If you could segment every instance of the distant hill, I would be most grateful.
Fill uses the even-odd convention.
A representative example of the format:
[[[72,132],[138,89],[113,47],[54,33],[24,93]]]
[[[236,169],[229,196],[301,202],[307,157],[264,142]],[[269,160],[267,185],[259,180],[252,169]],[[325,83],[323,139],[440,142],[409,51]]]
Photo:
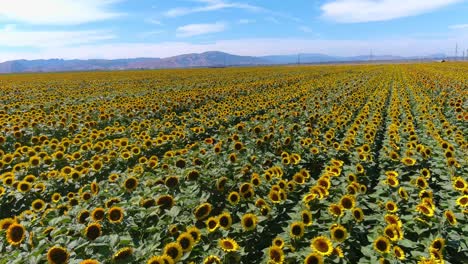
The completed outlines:
[[[366,61],[370,60],[370,56],[366,55],[350,57],[329,56],[324,54],[302,54],[280,55],[262,56],[258,57],[250,56],[240,56],[217,51],[210,51],[202,53],[193,53],[164,58],[142,58],[120,59],[109,60],[101,59],[79,60],[50,59],[44,60],[17,60],[0,63],[0,73],[44,72],[71,71],[113,70],[138,69],[177,68],[202,67],[246,66],[253,65],[288,64],[303,63],[317,63]],[[440,59],[446,56],[443,54],[435,54],[433,55],[418,57],[404,57],[388,55],[376,55],[372,56],[372,60],[377,61],[400,60],[433,59]]]

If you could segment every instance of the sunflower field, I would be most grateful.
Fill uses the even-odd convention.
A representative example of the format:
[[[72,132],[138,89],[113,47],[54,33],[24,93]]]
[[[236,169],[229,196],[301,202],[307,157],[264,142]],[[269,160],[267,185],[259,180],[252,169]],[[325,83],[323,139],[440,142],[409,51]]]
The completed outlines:
[[[425,64],[298,66],[204,69],[1,75],[0,83],[0,263],[46,263],[55,264],[136,263],[159,264],[190,263],[422,263],[468,263],[468,142],[468,65],[463,63]]]

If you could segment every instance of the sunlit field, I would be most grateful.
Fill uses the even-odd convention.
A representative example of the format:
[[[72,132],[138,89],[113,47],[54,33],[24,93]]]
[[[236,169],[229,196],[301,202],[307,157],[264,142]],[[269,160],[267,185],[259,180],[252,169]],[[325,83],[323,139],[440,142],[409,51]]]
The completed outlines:
[[[468,65],[464,63],[427,63],[423,64],[256,67],[237,68],[36,74],[0,75],[0,263],[140,263],[157,264],[190,263],[462,263],[468,259],[468,182]]]

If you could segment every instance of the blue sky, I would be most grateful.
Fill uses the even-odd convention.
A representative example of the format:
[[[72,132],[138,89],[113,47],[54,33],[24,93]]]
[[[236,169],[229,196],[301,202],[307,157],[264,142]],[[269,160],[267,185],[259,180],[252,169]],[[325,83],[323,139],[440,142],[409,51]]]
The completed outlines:
[[[16,59],[63,58],[69,59],[151,57],[165,57],[187,53],[217,50],[243,55],[261,55],[307,53],[323,53],[331,55],[349,56],[373,53],[409,56],[420,56],[437,53],[454,54],[457,42],[460,56],[463,49],[468,54],[468,0],[261,0],[44,0],[0,0],[0,61]]]

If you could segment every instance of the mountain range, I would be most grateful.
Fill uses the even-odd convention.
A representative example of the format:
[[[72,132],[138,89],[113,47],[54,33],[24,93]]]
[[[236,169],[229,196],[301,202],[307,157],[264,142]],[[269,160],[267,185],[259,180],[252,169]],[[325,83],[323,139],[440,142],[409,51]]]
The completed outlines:
[[[0,73],[44,72],[76,71],[111,70],[144,69],[179,68],[204,67],[247,66],[258,65],[293,64],[300,63],[306,64],[319,63],[349,62],[378,61],[412,60],[423,59],[429,60],[445,58],[445,54],[436,54],[423,57],[404,57],[388,55],[366,55],[350,57],[341,57],[322,54],[300,54],[290,55],[252,56],[242,56],[216,51],[210,51],[202,53],[196,53],[186,54],[164,58],[146,58],[114,59],[110,60],[102,59],[78,60],[79,59],[66,60],[62,59],[20,60],[7,61],[0,64]]]

